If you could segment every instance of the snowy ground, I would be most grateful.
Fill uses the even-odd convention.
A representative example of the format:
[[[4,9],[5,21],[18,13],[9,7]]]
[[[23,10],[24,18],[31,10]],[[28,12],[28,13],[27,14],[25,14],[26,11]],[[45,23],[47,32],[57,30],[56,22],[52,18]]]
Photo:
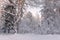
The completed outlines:
[[[0,35],[0,40],[60,40],[60,35],[41,35],[29,34],[16,34],[12,35],[14,34],[7,35],[3,34],[5,35]]]

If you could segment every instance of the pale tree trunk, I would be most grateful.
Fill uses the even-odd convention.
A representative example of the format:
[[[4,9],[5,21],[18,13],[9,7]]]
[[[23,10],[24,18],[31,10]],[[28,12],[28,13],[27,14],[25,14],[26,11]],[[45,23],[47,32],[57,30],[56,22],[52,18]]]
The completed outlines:
[[[18,27],[19,23],[20,21],[21,23],[21,19],[23,15],[23,10],[22,10],[25,0],[17,0],[17,4],[18,12],[16,15],[17,20],[16,20],[14,24],[15,24],[15,30],[17,34],[19,31],[19,25]]]

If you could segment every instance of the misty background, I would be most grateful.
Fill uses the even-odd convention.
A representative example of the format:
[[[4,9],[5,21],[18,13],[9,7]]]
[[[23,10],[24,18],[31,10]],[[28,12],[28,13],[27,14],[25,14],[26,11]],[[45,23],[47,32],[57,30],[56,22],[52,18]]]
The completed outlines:
[[[27,33],[40,34],[60,34],[60,5],[59,7],[60,3],[60,0],[25,0],[24,5],[22,11],[23,9],[22,17],[19,19],[22,19],[18,22],[16,27],[18,27],[18,33],[24,34]],[[5,20],[3,16],[1,15],[5,15],[4,12],[2,12],[0,11],[0,33],[4,33],[4,30],[1,29],[5,26],[4,23],[5,25]],[[1,10],[5,9],[3,8],[7,6],[5,5],[9,5],[10,4],[8,0],[4,0],[4,1],[1,0],[0,3],[0,10]],[[10,33],[14,33],[14,30],[16,29],[12,30],[11,29]],[[16,12],[14,13],[17,13],[18,12],[17,7],[19,6],[16,6]],[[13,0],[13,2],[15,1],[17,0]],[[1,4],[1,2],[2,2],[2,3]],[[21,10],[20,9],[20,11],[21,11]]]

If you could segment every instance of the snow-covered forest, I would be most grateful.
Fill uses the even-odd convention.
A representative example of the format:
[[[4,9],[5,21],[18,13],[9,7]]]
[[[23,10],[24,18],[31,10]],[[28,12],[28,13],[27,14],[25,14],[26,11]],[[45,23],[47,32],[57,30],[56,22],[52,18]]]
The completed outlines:
[[[60,0],[0,0],[0,33],[18,33],[23,34],[27,33],[40,34],[60,34]]]

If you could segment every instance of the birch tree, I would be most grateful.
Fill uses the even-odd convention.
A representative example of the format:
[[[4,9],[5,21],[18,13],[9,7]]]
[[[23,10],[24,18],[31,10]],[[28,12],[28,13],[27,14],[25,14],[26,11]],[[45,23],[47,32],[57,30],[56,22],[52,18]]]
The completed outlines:
[[[23,10],[22,10],[25,0],[8,0],[9,2],[10,3],[5,6],[7,7],[4,7],[4,13],[3,17],[4,15],[5,25],[4,23],[5,27],[2,28],[4,31],[5,34],[8,30],[8,33],[10,33],[10,30],[14,30],[16,34],[18,31],[18,22],[21,21],[21,17],[23,16]]]

